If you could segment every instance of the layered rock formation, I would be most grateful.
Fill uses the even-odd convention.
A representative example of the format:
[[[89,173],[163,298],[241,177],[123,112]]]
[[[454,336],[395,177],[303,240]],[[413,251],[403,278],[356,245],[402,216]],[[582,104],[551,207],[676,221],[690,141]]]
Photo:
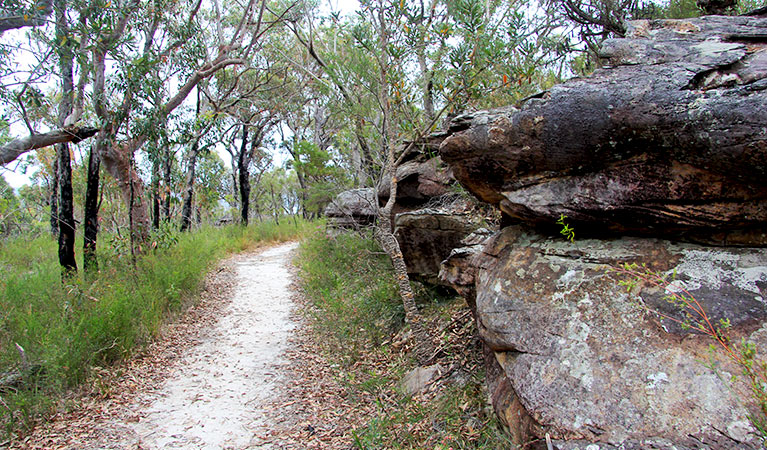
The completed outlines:
[[[474,202],[455,192],[453,186],[457,183],[451,171],[436,153],[444,135],[435,135],[413,145],[406,145],[403,149],[408,149],[396,171],[398,182],[397,197],[393,212],[394,233],[400,245],[410,277],[432,284],[443,284],[438,278],[441,262],[449,256],[451,250],[462,245],[460,241],[479,226],[477,218],[470,213]],[[379,184],[377,189],[356,189],[342,192],[324,211],[332,228],[358,228],[371,225],[375,222],[378,206],[385,204],[389,197],[390,179],[384,178]]]
[[[606,41],[601,53],[608,68],[596,72],[592,77],[566,82],[526,102],[522,107],[474,113],[454,119],[440,152],[458,180],[482,200],[498,205],[508,218],[542,226],[552,225],[564,213],[582,234],[599,234],[605,231],[691,239],[720,244],[767,245],[767,127],[767,19],[758,17],[709,17],[680,21],[637,21],[630,27],[627,38]]]
[[[686,288],[702,305],[712,323],[726,318],[733,324],[732,339],[738,343],[741,336],[767,345],[765,290],[767,286],[767,253],[764,249],[742,248],[714,248],[643,238],[569,241],[544,237],[518,227],[508,227],[494,237],[476,258],[476,306],[480,333],[497,360],[512,389],[501,401],[524,405],[524,415],[516,408],[500,408],[503,420],[528,438],[549,431],[558,439],[605,443],[626,448],[671,448],[696,448],[701,445],[735,448],[755,442],[756,435],[747,418],[751,412],[740,403],[750,395],[740,384],[730,384],[730,377],[742,372],[719,348],[710,353],[711,338],[683,329],[653,310],[684,321],[684,311],[663,299],[664,291],[654,285],[641,283],[629,294],[621,282],[630,278],[611,271],[625,262],[640,262],[661,273],[676,273],[675,288]],[[710,359],[718,366],[715,372],[701,362]]]
[[[340,228],[357,228],[371,225],[375,222],[378,208],[376,191],[372,188],[361,188],[341,192],[324,210],[324,214],[328,219],[328,223],[331,227]]]
[[[474,113],[454,119],[439,151],[458,179],[476,197],[500,207],[506,227],[485,242],[456,249],[442,266],[441,279],[453,283],[473,307],[482,339],[488,347],[487,375],[494,408],[519,444],[529,444],[550,433],[558,449],[607,448],[625,449],[762,448],[748,414],[758,414],[747,386],[730,378],[742,370],[722,349],[709,351],[713,338],[679,325],[685,310],[667,301],[668,294],[685,290],[697,300],[711,323],[729,319],[732,343],[744,338],[767,352],[767,177],[767,17],[705,17],[678,21],[633,22],[627,38],[605,42],[603,53],[607,66],[589,78],[570,81],[526,102],[522,107]],[[624,283],[629,277],[613,270],[631,261],[645,265],[652,272],[668,276],[669,283]],[[574,243],[558,236],[561,216],[576,231]]]
[[[430,208],[397,214],[395,220],[395,236],[399,243],[410,275],[432,284],[442,284],[439,280],[440,265],[450,254],[452,249],[462,246],[462,240],[479,226],[470,214]]]

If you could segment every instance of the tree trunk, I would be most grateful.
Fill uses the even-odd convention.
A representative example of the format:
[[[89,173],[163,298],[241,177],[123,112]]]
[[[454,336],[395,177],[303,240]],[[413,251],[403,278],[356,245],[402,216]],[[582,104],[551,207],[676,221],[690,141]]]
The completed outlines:
[[[160,221],[160,182],[159,163],[159,159],[155,158],[152,162],[151,194],[152,196],[152,228],[155,230],[159,229]]]
[[[98,272],[98,262],[96,253],[98,230],[99,193],[100,173],[100,162],[97,148],[92,148],[89,155],[87,182],[84,210],[84,234],[83,263],[85,274],[92,274]]]
[[[396,177],[396,158],[393,144],[395,138],[391,125],[391,104],[387,88],[389,81],[389,59],[386,55],[380,65],[380,82],[382,87],[379,92],[379,102],[382,106],[382,137],[381,148],[385,156],[385,173],[390,179],[390,196],[384,208],[379,208],[379,225],[376,231],[376,236],[383,249],[389,257],[392,263],[402,302],[406,321],[411,328],[415,343],[414,348],[416,359],[420,365],[426,365],[433,355],[434,344],[423,323],[423,319],[417,307],[403,255],[400,246],[393,233],[393,223],[392,214],[397,195],[398,181]],[[389,37],[384,11],[380,9],[378,19],[380,30],[380,48],[384,49],[388,47]]]
[[[58,211],[58,198],[59,174],[58,154],[56,154],[52,166],[52,170],[50,186],[50,227],[52,236],[57,237],[59,232]]]
[[[172,153],[167,146],[165,148],[163,162],[163,190],[164,194],[163,201],[163,217],[165,221],[170,221],[170,211],[171,195],[172,191],[171,186],[171,178],[173,157],[173,151]]]
[[[433,86],[433,72],[428,69],[424,47],[419,47],[417,50],[417,56],[423,82],[422,90],[423,99],[424,113],[426,117],[426,122],[431,122],[434,117]]]
[[[307,196],[307,189],[306,180],[301,170],[296,170],[297,179],[299,184],[300,192],[300,204],[299,206],[302,212],[302,216],[304,219],[308,219],[308,213],[306,207],[308,199]]]
[[[384,208],[379,209],[379,225],[376,230],[376,237],[382,248],[387,254],[392,262],[399,291],[403,306],[406,321],[411,328],[415,342],[415,355],[419,365],[425,365],[432,358],[434,349],[433,341],[423,324],[423,319],[417,306],[404,259],[400,246],[393,233],[392,210],[395,203],[397,188],[397,182],[396,177],[392,176],[390,186],[390,196]]]
[[[76,228],[74,218],[74,211],[72,185],[72,177],[69,146],[65,142],[56,146],[58,159],[59,173],[59,229],[58,250],[63,279],[71,277],[77,270],[74,249]],[[74,91],[72,39],[68,36],[69,32],[66,14],[66,0],[56,0],[55,6],[56,12],[56,38],[58,43],[65,42],[57,47],[57,52],[59,60],[59,71],[62,83],[62,97],[59,105],[58,120],[60,126],[64,126],[67,117],[72,112]]]
[[[57,151],[60,170],[59,179],[59,237],[58,241],[59,247],[59,261],[62,268],[62,274],[63,278],[68,278],[78,271],[74,252],[76,227],[74,219],[73,193],[72,186],[70,156],[68,144],[57,144]]]
[[[16,139],[0,147],[0,166],[16,160],[20,156],[25,153],[32,150],[50,146],[60,143],[78,143],[83,140],[94,136],[100,129],[92,127],[65,126],[60,129],[55,130],[45,133],[36,134],[26,137]]]
[[[360,149],[362,167],[364,171],[362,176],[360,176],[360,186],[367,186],[368,180],[376,180],[379,174],[375,171],[375,165],[370,148],[365,138],[364,131],[364,126],[361,119],[355,120],[355,133]]]
[[[187,173],[185,183],[185,191],[183,197],[182,215],[180,231],[184,232],[190,227],[192,215],[192,205],[196,163],[199,152],[199,141],[203,135],[198,133],[194,139],[188,160]],[[199,120],[201,103],[200,88],[197,89],[196,110],[196,118]]]
[[[189,229],[191,223],[192,211],[192,205],[194,185],[195,175],[195,168],[199,150],[199,138],[194,140],[189,156],[185,185],[185,189],[183,197],[182,220],[180,230],[183,232]]]
[[[241,205],[241,224],[244,226],[248,226],[250,188],[249,177],[249,172],[248,168],[249,164],[249,158],[247,153],[248,133],[248,125],[243,124],[242,135],[242,141],[240,151],[238,155],[238,167],[240,199]]]
[[[273,214],[276,224],[279,225],[279,210],[273,186],[270,186],[271,199],[272,199]]]

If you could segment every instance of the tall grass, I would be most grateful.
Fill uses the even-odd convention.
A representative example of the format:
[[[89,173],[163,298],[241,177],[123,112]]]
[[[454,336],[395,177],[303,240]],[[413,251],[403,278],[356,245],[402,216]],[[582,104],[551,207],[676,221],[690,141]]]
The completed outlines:
[[[11,377],[20,381],[0,391],[0,421],[6,435],[30,425],[35,417],[46,413],[63,391],[85,381],[94,367],[108,366],[132,354],[156,336],[163,322],[186,302],[192,301],[206,272],[227,253],[242,251],[259,243],[289,240],[305,233],[314,226],[306,222],[284,222],[279,226],[270,222],[250,226],[208,227],[192,233],[163,235],[159,246],[138,258],[134,265],[124,246],[105,244],[109,242],[119,243],[119,239],[102,236],[99,251],[99,273],[86,278],[81,276],[62,285],[55,242],[49,237],[30,239],[19,238],[0,243],[0,386]],[[17,345],[24,349],[23,359]]]
[[[347,233],[332,238],[317,232],[302,242],[296,262],[300,270],[300,279],[306,295],[311,304],[310,314],[318,345],[331,363],[340,366],[338,377],[348,388],[352,398],[364,405],[354,412],[364,416],[366,423],[354,431],[352,436],[354,448],[361,450],[374,449],[511,449],[515,448],[506,434],[502,432],[487,405],[482,372],[478,371],[461,382],[449,383],[430,401],[411,397],[403,393],[398,385],[404,374],[415,366],[414,360],[402,352],[403,346],[395,344],[396,336],[406,335],[403,310],[390,261],[370,235]],[[442,294],[431,288],[415,285],[416,298],[424,314],[424,322],[434,336],[440,336],[445,357],[440,361],[444,368],[465,359],[481,361],[481,351],[478,346],[461,339],[451,342],[446,330],[453,317],[463,316],[467,308],[464,300]]]
[[[403,325],[404,314],[390,261],[372,237],[353,233],[344,233],[331,238],[318,231],[302,243],[296,261],[300,271],[300,279],[307,296],[315,307],[315,325],[325,337],[332,340],[335,348],[343,351],[336,354],[346,362],[353,362],[366,347],[378,345]]]

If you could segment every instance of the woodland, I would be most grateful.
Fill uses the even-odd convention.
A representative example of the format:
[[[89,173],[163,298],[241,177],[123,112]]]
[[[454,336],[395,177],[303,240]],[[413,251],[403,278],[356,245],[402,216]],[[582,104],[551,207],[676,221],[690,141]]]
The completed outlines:
[[[163,222],[182,231],[202,222],[232,221],[240,223],[297,214],[305,218],[317,217],[333,196],[344,189],[375,185],[397,162],[396,146],[425,137],[459,112],[510,105],[566,79],[587,73],[599,64],[594,52],[600,41],[625,32],[625,19],[695,17],[703,12],[694,1],[500,1],[362,2],[357,10],[344,16],[330,6],[308,2],[199,2],[4,2],[1,12],[0,85],[0,161],[4,169],[26,173],[30,182],[16,191],[3,182],[0,230],[5,237],[49,232],[59,238],[59,258],[64,271],[76,271],[75,236],[78,229],[83,232],[83,271],[94,265],[99,230],[129,237],[131,253],[142,252]],[[698,2],[711,13],[755,10],[759,1],[726,2]]]
[[[58,379],[56,389],[72,388],[89,377],[91,367],[119,362],[154,335],[168,309],[197,286],[210,261],[248,246],[248,241],[278,234],[281,226],[292,226],[300,235],[342,191],[359,188],[387,189],[388,201],[377,204],[376,240],[392,265],[403,318],[415,336],[414,359],[425,364],[436,351],[415,301],[421,289],[411,283],[393,223],[399,169],[415,147],[463,113],[516,105],[569,79],[587,76],[604,65],[597,50],[606,39],[624,37],[629,19],[687,19],[707,14],[736,15],[766,8],[763,0],[363,0],[351,7],[311,0],[4,0],[0,8],[0,254],[0,269],[7,313],[0,311],[1,374],[12,393],[3,390],[4,430],[16,434],[42,412],[20,380],[42,373],[26,359],[36,350],[36,359],[56,361],[44,376]],[[147,298],[159,291],[168,303],[150,306],[158,313],[134,329],[119,321],[107,324],[83,316],[70,320],[83,301],[131,287],[152,266],[158,273],[146,276]],[[65,303],[61,336],[106,336],[73,350],[70,346],[53,351],[47,342],[33,343],[35,331],[51,326],[42,319],[31,319],[46,307],[36,301],[22,317],[10,312],[24,309],[25,294]],[[16,280],[33,272],[57,293],[31,292]],[[129,316],[147,305],[138,304],[108,313]],[[3,177],[13,172],[27,181],[15,188]],[[457,182],[451,195],[470,197]],[[491,226],[498,226],[498,218],[482,217]],[[177,268],[196,258],[193,267]],[[62,315],[55,307],[47,314]]]

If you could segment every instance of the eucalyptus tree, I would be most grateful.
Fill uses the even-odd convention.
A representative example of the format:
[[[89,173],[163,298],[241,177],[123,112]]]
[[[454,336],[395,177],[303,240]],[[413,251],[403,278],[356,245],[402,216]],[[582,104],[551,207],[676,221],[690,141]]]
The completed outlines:
[[[197,162],[200,155],[206,153],[209,147],[213,146],[218,143],[221,139],[209,139],[208,143],[201,145],[201,141],[206,137],[216,121],[216,115],[201,111],[202,106],[202,102],[200,90],[198,88],[195,114],[191,129],[187,134],[190,135],[191,144],[185,160],[186,169],[184,185],[182,195],[182,209],[180,230],[183,232],[189,229],[192,221],[193,205],[193,198],[195,190],[195,180],[197,176]]]
[[[58,164],[57,174],[59,191],[58,214],[59,229],[58,240],[58,250],[59,262],[62,268],[62,277],[67,278],[77,271],[77,266],[74,249],[75,241],[75,231],[74,210],[72,186],[72,175],[69,146],[65,143],[56,144]],[[70,32],[67,5],[65,0],[54,0],[55,16],[55,39],[54,43],[58,62],[59,75],[61,84],[61,99],[58,105],[58,125],[62,127],[69,122],[77,121],[69,116],[75,112],[74,97],[74,41]]]
[[[47,133],[30,133],[29,137],[13,140],[0,147],[0,162],[4,164],[13,160],[25,152],[58,141],[78,141],[99,133],[96,144],[97,155],[106,170],[117,180],[129,209],[132,235],[137,251],[148,237],[149,219],[143,184],[135,163],[135,154],[164,127],[168,119],[200,82],[226,68],[235,68],[236,73],[246,71],[254,54],[258,53],[261,40],[281,19],[290,6],[275,12],[267,8],[266,0],[250,0],[244,5],[230,4],[223,13],[218,1],[204,3],[200,0],[191,3],[162,0],[143,2],[136,0],[57,0],[75,18],[87,18],[80,25],[84,31],[77,36],[81,44],[87,35],[91,42],[78,52],[78,56],[90,52],[90,65],[86,73],[92,74],[92,83],[89,88],[98,125],[86,125],[74,119]],[[50,43],[54,52],[73,48],[75,39]]]

